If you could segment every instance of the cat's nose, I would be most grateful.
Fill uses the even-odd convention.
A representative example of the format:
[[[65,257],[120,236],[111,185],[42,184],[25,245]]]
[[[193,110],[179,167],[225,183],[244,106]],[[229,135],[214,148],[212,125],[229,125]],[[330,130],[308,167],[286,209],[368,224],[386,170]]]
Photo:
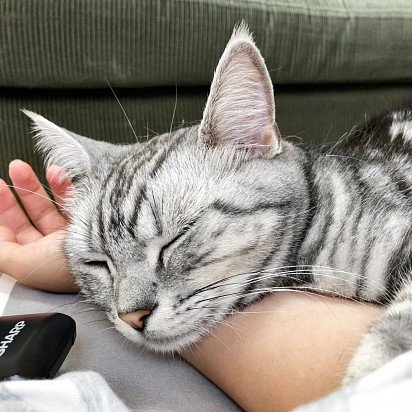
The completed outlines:
[[[145,324],[147,320],[151,313],[151,311],[150,310],[146,310],[142,309],[144,310],[140,310],[133,312],[119,314],[120,319],[121,319],[135,329],[142,332],[144,330]]]

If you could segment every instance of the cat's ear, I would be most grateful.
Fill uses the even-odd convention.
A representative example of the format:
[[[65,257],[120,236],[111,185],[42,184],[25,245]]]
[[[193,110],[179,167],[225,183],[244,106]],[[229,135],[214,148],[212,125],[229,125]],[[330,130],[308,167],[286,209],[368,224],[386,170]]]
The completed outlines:
[[[70,178],[78,178],[86,175],[90,173],[92,165],[100,157],[106,153],[114,153],[122,147],[103,142],[94,140],[76,134],[56,125],[39,114],[24,109],[21,111],[33,121],[34,138],[36,142],[36,148],[44,155],[46,166],[53,164],[62,167]]]
[[[281,136],[275,121],[275,105],[271,80],[263,58],[255,44],[245,24],[241,23],[234,31],[219,62],[215,72],[210,92],[199,131],[200,137],[209,145],[214,146],[229,143],[245,149],[250,157],[272,157],[281,152]]]

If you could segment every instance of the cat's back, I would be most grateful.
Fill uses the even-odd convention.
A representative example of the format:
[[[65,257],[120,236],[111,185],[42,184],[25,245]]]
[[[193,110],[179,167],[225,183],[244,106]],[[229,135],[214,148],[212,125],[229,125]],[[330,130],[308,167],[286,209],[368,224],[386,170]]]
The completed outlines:
[[[368,193],[374,200],[379,200],[390,209],[401,209],[409,216],[412,211],[412,103],[386,113],[369,121],[365,126],[354,133],[339,151],[348,157],[346,162],[348,169],[354,170],[355,176],[363,184],[361,188],[367,197]]]
[[[320,282],[325,289],[333,289],[347,295],[369,300],[381,300],[388,290],[394,289],[400,280],[400,273],[412,263],[411,245],[412,219],[412,108],[405,106],[372,120],[348,138],[346,142],[330,147],[312,151],[313,190],[318,209],[314,217],[311,228],[301,250],[302,262],[337,268],[354,274],[345,274],[345,279],[340,286],[328,279],[324,279]],[[338,272],[334,276],[340,276]]]
[[[364,126],[353,133],[345,142],[326,149],[319,153],[316,167],[326,176],[329,171],[332,175],[336,172],[352,186],[353,196],[361,195],[366,203],[370,203],[371,207],[376,208],[376,202],[380,203],[382,207],[393,209],[401,208],[408,212],[412,212],[412,103],[388,112],[367,122]]]
[[[399,154],[412,155],[412,102],[398,108],[387,112],[380,116],[376,117],[368,122],[360,129],[355,132],[349,138],[343,149],[351,150],[357,153],[369,155],[371,158],[377,151],[386,154],[387,160],[394,154]]]

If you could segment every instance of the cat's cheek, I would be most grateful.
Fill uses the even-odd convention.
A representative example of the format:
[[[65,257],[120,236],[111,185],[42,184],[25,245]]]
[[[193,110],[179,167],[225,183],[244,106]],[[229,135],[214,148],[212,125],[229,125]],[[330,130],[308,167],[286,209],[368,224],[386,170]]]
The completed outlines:
[[[76,281],[76,283],[80,288],[80,293],[84,296],[88,298],[92,302],[98,306],[106,311],[111,310],[112,302],[111,297],[110,299],[111,294],[111,290],[100,285],[96,287],[91,287],[91,285],[83,282],[84,281]]]

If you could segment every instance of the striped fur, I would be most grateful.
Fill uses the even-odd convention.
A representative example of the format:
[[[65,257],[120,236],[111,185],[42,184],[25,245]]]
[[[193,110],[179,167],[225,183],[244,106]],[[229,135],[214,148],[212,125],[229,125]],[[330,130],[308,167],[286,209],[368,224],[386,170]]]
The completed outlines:
[[[54,163],[65,167],[75,180],[75,189],[69,206],[71,217],[65,248],[73,274],[84,293],[104,309],[119,331],[133,341],[159,351],[176,351],[197,340],[228,314],[270,292],[298,287],[388,305],[388,310],[366,336],[348,372],[348,380],[369,372],[398,353],[397,348],[411,349],[412,330],[394,332],[411,314],[411,307],[412,141],[412,109],[407,107],[390,112],[368,124],[344,142],[329,148],[306,149],[282,140],[275,122],[272,90],[263,59],[246,29],[242,27],[236,30],[219,64],[201,125],[158,136],[147,143],[127,146],[110,146],[68,133],[33,113],[28,113],[35,122],[40,147]],[[136,331],[119,318],[118,314],[140,309],[152,310],[143,332]]]

